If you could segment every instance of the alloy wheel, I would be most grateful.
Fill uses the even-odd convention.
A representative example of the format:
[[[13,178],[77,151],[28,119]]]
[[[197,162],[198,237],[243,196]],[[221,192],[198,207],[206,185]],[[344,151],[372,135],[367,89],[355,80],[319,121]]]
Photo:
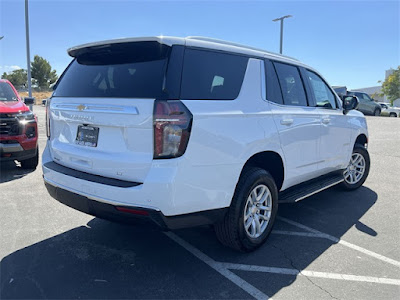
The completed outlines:
[[[247,199],[246,204],[244,210],[244,227],[246,232],[249,237],[253,238],[257,238],[262,235],[267,227],[271,217],[272,203],[272,196],[270,191],[268,187],[264,184],[260,184],[253,189]]]
[[[365,172],[366,164],[364,157],[359,153],[353,153],[349,164],[343,174],[344,176],[345,181],[349,184],[357,184],[362,178]]]

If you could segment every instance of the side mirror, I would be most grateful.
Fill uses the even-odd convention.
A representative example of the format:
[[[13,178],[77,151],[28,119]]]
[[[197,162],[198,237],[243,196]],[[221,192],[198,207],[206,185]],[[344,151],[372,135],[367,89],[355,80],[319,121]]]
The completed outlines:
[[[359,104],[359,101],[357,97],[355,96],[342,96],[343,106],[343,113],[345,114],[349,113],[347,112],[354,109],[358,109],[357,108]]]
[[[33,105],[34,103],[35,98],[33,97],[25,97],[24,99],[24,103],[27,105]]]

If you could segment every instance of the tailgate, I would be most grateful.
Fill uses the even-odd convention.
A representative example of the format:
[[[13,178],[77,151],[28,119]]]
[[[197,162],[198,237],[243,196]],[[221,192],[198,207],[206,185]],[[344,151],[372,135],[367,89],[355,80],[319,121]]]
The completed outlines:
[[[146,99],[113,99],[116,104],[111,105],[109,99],[77,99],[53,98],[50,105],[51,117],[51,132],[50,147],[53,160],[65,166],[85,172],[99,175],[131,181],[143,182],[153,158],[153,123],[152,117],[154,100]],[[96,128],[96,144],[82,142],[83,138],[78,136],[80,127]]]

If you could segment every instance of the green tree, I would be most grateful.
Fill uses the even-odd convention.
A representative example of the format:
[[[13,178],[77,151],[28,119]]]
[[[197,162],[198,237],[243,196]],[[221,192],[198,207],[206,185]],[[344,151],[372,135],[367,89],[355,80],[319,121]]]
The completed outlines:
[[[27,71],[23,69],[16,69],[18,70],[13,70],[12,72],[8,74],[4,72],[1,77],[2,79],[6,79],[10,81],[16,88],[26,85],[27,81]]]
[[[390,101],[391,105],[393,105],[393,103],[396,99],[400,98],[400,67],[399,65],[395,71],[389,76],[386,79],[382,84],[382,89],[383,95],[386,95]]]
[[[50,63],[45,59],[35,54],[33,62],[32,61],[31,65],[32,78],[34,78],[40,88],[47,88],[56,81],[58,77],[55,70],[52,70]]]

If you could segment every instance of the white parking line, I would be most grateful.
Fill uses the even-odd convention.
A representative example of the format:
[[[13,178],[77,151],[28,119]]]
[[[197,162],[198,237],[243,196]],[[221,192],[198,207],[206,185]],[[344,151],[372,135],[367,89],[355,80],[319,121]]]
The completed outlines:
[[[296,222],[283,217],[277,217],[277,218],[289,224],[293,225],[297,227],[305,230],[314,234],[315,237],[319,237],[328,239],[335,243],[338,243],[342,245],[370,256],[385,262],[393,265],[397,267],[400,267],[400,262],[366,249],[348,242],[342,240],[333,236],[319,231],[302,224]]]
[[[252,296],[257,299],[271,299],[265,294],[229,270],[221,263],[215,261],[199,250],[187,242],[185,241],[175,234],[171,232],[164,232],[168,237],[177,243],[199,259],[208,265],[216,271],[236,285],[241,288]]]
[[[304,270],[300,271],[296,269],[281,268],[260,266],[229,263],[221,263],[225,268],[233,270],[249,271],[258,272],[280,274],[297,276],[298,275],[302,275],[308,277],[332,279],[342,280],[349,281],[366,282],[383,284],[394,285],[400,286],[400,280],[396,279],[384,278],[365,276],[360,276],[344,274],[321,272],[310,271]]]
[[[275,234],[287,235],[300,236],[306,237],[321,238],[325,238],[325,234],[320,234],[308,232],[300,232],[286,231],[278,230],[274,230],[270,233]]]

